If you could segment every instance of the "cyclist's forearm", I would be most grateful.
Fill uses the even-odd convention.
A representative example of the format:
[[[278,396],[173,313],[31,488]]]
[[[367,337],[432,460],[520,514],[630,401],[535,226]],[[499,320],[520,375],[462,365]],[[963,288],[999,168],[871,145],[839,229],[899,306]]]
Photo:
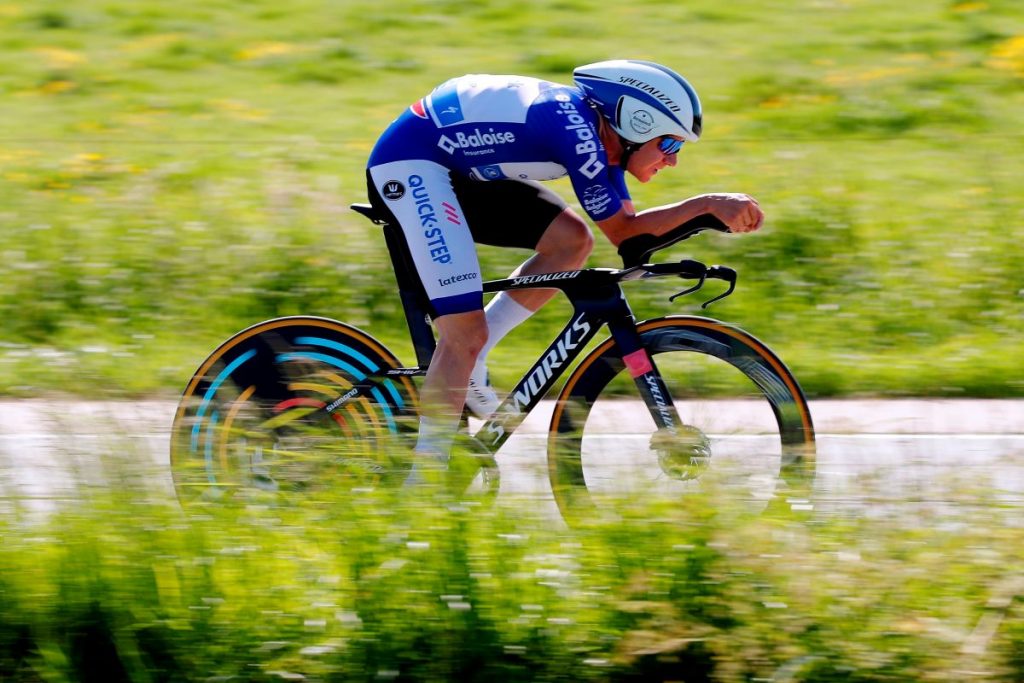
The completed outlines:
[[[598,222],[597,225],[616,247],[625,239],[638,234],[649,234],[660,235],[669,231],[683,223],[710,211],[706,198],[698,195],[674,204],[650,208],[638,213],[633,213],[631,204],[627,204],[618,214],[606,220]]]
[[[705,196],[695,196],[677,203],[650,208],[636,214],[632,223],[637,233],[648,233],[659,235],[669,231],[686,222],[706,213],[713,213]]]
[[[714,193],[695,196],[675,204],[657,207],[633,214],[631,203],[627,203],[616,215],[597,224],[615,246],[630,237],[640,234],[661,235],[692,219],[704,214],[711,214],[727,225],[731,232],[744,233],[757,230],[763,225],[764,215],[757,202],[749,195],[738,193]]]

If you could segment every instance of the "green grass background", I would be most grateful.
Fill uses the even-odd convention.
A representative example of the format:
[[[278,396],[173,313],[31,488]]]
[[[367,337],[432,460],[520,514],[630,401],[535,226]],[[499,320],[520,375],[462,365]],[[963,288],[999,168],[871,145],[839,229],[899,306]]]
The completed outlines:
[[[938,501],[886,505],[882,499],[869,515],[764,516],[744,509],[727,490],[714,487],[669,505],[626,499],[619,515],[566,531],[525,501],[483,508],[381,490],[310,498],[300,507],[251,506],[231,514],[219,504],[183,512],[136,487],[131,493],[84,493],[44,523],[8,509],[0,520],[0,679],[14,683],[64,682],[295,681],[591,681],[609,683],[668,681],[863,683],[970,680],[1015,683],[1024,677],[1024,603],[1019,569],[1024,542],[1016,508],[995,505],[989,489],[970,489],[970,476],[941,490]]]
[[[477,2],[144,0],[0,1],[0,395],[173,396],[216,343],[243,326],[277,314],[321,314],[361,325],[412,362],[380,234],[346,207],[364,199],[363,164],[376,136],[400,110],[447,77],[470,71],[522,73],[566,82],[575,64],[625,55],[674,65],[697,85],[706,107],[706,138],[685,150],[675,171],[633,191],[640,208],[720,189],[758,196],[770,219],[761,234],[702,237],[671,253],[738,267],[739,292],[711,310],[771,343],[814,396],[877,395],[1023,396],[1023,162],[1024,12],[1018,0],[854,0],[627,2],[502,0]],[[614,521],[566,531],[522,500],[483,510],[376,491],[306,500],[294,508],[252,506],[236,519],[217,506],[183,511],[126,474],[141,457],[130,445],[110,448],[109,486],[82,487],[42,521],[11,499],[0,501],[0,681],[346,680],[800,681],[1021,680],[1024,675],[1024,613],[1019,569],[1024,545],[1015,502],[974,481],[902,506],[874,500],[869,515],[817,512],[808,520],[750,514],[712,487],[667,509],[638,501]],[[508,382],[560,323],[565,303],[556,302],[494,352],[497,381]],[[673,285],[664,281],[629,287],[638,317],[697,311],[695,302],[667,304]],[[485,274],[498,278],[527,254],[482,248]],[[591,265],[616,266],[613,249],[600,241]]]
[[[702,237],[671,254],[733,265],[741,272],[739,292],[710,311],[772,344],[813,396],[872,395],[1024,396],[1024,276],[1021,112],[1024,104],[1024,10],[1017,0],[928,0],[907,4],[873,0],[622,2],[506,0],[280,2],[83,0],[77,3],[0,0],[0,394],[172,395],[222,337],[269,316],[304,313],[334,317],[362,326],[412,361],[380,234],[346,207],[364,199],[363,163],[378,133],[406,106],[447,77],[467,72],[520,73],[567,82],[575,64],[624,55],[673,65],[697,86],[706,108],[705,138],[682,152],[679,167],[646,186],[632,185],[640,209],[710,190],[748,191],[759,199],[769,219],[758,235]],[[523,367],[513,359],[539,352],[568,310],[560,301],[515,333],[494,358],[496,380],[509,383]],[[668,305],[673,283],[629,288],[638,318],[696,310],[696,302]],[[527,254],[482,248],[485,277],[500,277]],[[590,265],[615,266],[614,251],[601,240]]]

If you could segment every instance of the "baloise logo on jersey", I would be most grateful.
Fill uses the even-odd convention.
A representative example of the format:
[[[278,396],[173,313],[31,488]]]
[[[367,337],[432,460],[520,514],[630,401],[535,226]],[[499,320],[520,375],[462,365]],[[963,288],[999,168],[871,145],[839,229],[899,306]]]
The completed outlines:
[[[577,170],[589,179],[595,178],[606,166],[599,160],[598,151],[597,135],[592,125],[580,114],[578,109],[567,95],[559,95],[554,99],[558,100],[560,109],[556,112],[566,117],[567,123],[564,128],[568,131],[573,131],[579,141],[575,146],[576,155],[587,157]]]
[[[423,229],[423,236],[428,240],[426,244],[429,250],[430,258],[437,263],[446,264],[452,262],[452,257],[447,246],[444,233],[438,225],[438,217],[427,188],[422,177],[414,174],[409,177],[407,182],[416,205],[416,211]],[[455,207],[443,201],[442,206],[447,221],[455,225],[462,225]]]
[[[454,154],[456,149],[461,149],[466,156],[473,156],[494,153],[494,146],[513,143],[516,141],[515,133],[508,131],[497,131],[493,128],[489,128],[487,132],[481,132],[479,128],[475,128],[472,134],[461,132],[454,133],[454,139],[444,135],[440,137],[437,144],[443,150],[449,154]]]
[[[584,192],[582,202],[585,209],[590,215],[597,215],[604,211],[612,201],[611,197],[606,186],[602,185],[594,185],[587,188]]]

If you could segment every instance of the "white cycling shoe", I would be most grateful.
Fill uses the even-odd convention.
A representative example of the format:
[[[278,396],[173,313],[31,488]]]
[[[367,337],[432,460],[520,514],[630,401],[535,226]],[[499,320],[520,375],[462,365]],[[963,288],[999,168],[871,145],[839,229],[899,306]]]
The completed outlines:
[[[478,419],[488,419],[496,412],[500,405],[501,401],[489,382],[489,375],[484,370],[482,382],[472,376],[469,381],[466,398],[466,406]]]

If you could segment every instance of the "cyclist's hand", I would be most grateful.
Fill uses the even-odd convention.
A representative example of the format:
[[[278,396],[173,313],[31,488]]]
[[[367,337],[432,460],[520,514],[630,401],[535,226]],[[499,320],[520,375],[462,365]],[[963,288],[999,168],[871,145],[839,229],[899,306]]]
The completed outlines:
[[[706,203],[707,212],[713,214],[729,227],[731,232],[738,233],[746,233],[758,230],[764,224],[764,214],[756,200],[747,194],[737,193],[716,193],[703,195],[699,198]]]

